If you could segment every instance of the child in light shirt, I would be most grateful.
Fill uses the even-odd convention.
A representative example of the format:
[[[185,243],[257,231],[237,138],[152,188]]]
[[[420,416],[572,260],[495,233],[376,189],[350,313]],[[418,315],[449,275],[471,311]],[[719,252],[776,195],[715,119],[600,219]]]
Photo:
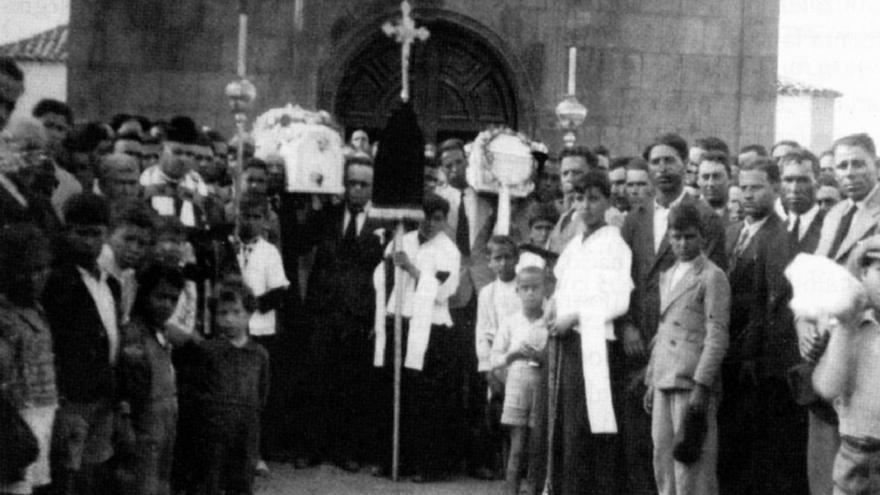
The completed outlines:
[[[480,450],[480,456],[489,471],[486,475],[494,477],[503,464],[502,448],[504,433],[500,425],[500,420],[504,391],[503,374],[493,372],[490,357],[494,339],[502,320],[521,311],[521,302],[516,293],[516,268],[519,255],[517,246],[511,237],[499,235],[491,238],[487,246],[489,254],[489,267],[495,275],[495,280],[481,289],[478,297],[476,331],[476,349],[479,372],[482,378],[480,385],[481,398],[486,398],[485,407],[482,411],[482,420],[479,428],[475,435],[476,448]]]
[[[529,429],[537,426],[537,401],[542,391],[541,368],[548,336],[548,329],[543,310],[546,294],[546,275],[543,269],[533,266],[528,266],[519,271],[516,277],[516,289],[523,308],[503,321],[493,343],[491,361],[495,370],[507,369],[504,404],[501,423],[510,427],[510,450],[506,475],[507,492],[515,495],[519,494],[521,465],[527,442]]]
[[[880,236],[874,236],[859,244],[850,258],[849,265],[850,271],[859,278],[867,294],[867,308],[863,298],[853,297],[852,307],[844,314],[834,315],[825,353],[819,362],[813,375],[813,385],[819,394],[832,402],[838,414],[841,442],[833,468],[834,494],[867,493],[880,493],[880,425],[880,396],[877,392],[877,385],[880,380],[880,329],[877,312],[880,307]]]

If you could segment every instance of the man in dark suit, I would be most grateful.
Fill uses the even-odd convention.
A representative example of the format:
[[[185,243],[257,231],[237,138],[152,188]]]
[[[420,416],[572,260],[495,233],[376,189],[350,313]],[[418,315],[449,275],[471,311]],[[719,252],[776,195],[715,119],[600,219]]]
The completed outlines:
[[[782,201],[788,214],[786,227],[790,234],[794,249],[794,253],[814,253],[818,245],[825,214],[816,202],[816,197],[818,170],[818,159],[810,151],[798,149],[780,158],[781,190]]]
[[[381,460],[373,457],[379,448],[373,435],[377,430],[372,407],[377,401],[372,360],[372,334],[375,298],[371,275],[382,259],[384,243],[383,223],[368,216],[373,180],[372,161],[366,157],[355,156],[348,159],[345,172],[345,200],[338,206],[328,205],[317,211],[311,211],[302,232],[300,252],[315,247],[315,257],[309,278],[305,302],[306,318],[311,328],[308,362],[309,397],[296,398],[303,401],[314,401],[314,407],[304,426],[308,431],[310,455],[327,457],[349,471],[357,471],[363,462],[376,463]]]
[[[854,134],[838,139],[833,146],[836,177],[848,199],[840,202],[826,213],[815,254],[827,257],[845,265],[850,254],[858,242],[876,233],[880,222],[880,188],[876,185],[878,176],[876,150],[873,140],[866,134]],[[830,493],[833,487],[831,477],[834,460],[840,444],[836,417],[818,414],[816,410],[811,410],[809,417],[808,463],[810,475],[810,483],[813,493]],[[816,322],[805,318],[798,318],[797,323],[801,354],[809,361],[817,362],[824,352],[828,334],[826,328],[817,328]]]
[[[52,333],[57,371],[57,384],[61,400],[56,419],[52,450],[54,463],[53,480],[61,494],[115,493],[109,485],[109,471],[104,467],[114,452],[111,442],[116,405],[115,368],[119,347],[119,335],[115,300],[119,296],[118,288],[98,266],[97,258],[106,239],[109,222],[109,207],[103,198],[89,194],[72,196],[65,205],[66,226],[63,244],[65,249],[49,279],[42,300]]]
[[[621,234],[633,252],[632,277],[635,285],[628,314],[622,319],[622,336],[626,358],[627,389],[625,393],[625,406],[622,430],[628,475],[626,493],[637,494],[656,493],[652,462],[653,454],[650,417],[643,410],[642,399],[646,390],[642,378],[648,359],[647,348],[658,328],[660,305],[659,275],[676,262],[666,236],[667,216],[670,208],[679,204],[695,204],[699,210],[705,235],[704,254],[723,270],[728,265],[725,253],[724,229],[719,218],[711,208],[697,198],[687,195],[684,190],[684,176],[688,150],[687,142],[678,135],[668,134],[659,137],[645,149],[644,157],[649,163],[650,176],[657,194],[653,200],[636,204],[627,216]]]
[[[491,197],[479,193],[468,184],[466,177],[467,157],[461,140],[450,139],[441,143],[438,151],[440,164],[448,179],[448,184],[437,188],[433,191],[450,204],[446,233],[455,243],[461,255],[460,277],[457,291],[449,300],[457,346],[461,349],[460,359],[461,385],[469,394],[464,399],[467,430],[466,446],[469,470],[479,478],[491,478],[492,444],[484,428],[485,418],[484,410],[487,384],[484,378],[478,371],[475,349],[475,333],[477,298],[480,290],[494,280],[494,274],[488,267],[488,255],[487,244],[494,230],[495,218],[495,206]]]
[[[791,258],[791,239],[782,220],[775,214],[773,208],[779,189],[779,169],[770,159],[759,158],[745,164],[740,171],[740,186],[743,191],[743,208],[746,215],[730,259],[729,277],[732,295],[729,351],[722,370],[724,394],[719,411],[719,476],[722,494],[807,493],[806,464],[806,411],[795,403],[788,385],[788,370],[799,362],[796,334],[788,303],[791,291],[783,273]]]

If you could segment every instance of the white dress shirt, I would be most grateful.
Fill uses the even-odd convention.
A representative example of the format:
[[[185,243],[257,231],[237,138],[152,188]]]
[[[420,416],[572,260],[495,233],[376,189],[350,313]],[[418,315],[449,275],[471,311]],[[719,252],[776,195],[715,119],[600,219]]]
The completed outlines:
[[[792,211],[789,212],[787,231],[793,232],[794,226],[797,222],[799,216],[800,217],[800,221],[798,225],[797,239],[800,241],[806,233],[816,216],[820,210],[818,204],[816,204],[806,212],[800,215],[798,215]]]
[[[673,267],[673,271],[670,280],[670,289],[676,286],[676,285],[689,271],[693,269],[694,261],[681,262],[683,261],[677,261]]]
[[[659,251],[660,247],[665,236],[668,226],[668,216],[670,209],[678,205],[682,201],[686,194],[683,190],[680,196],[667,206],[661,205],[655,198],[654,203],[653,228],[655,253]]]
[[[131,310],[135,301],[138,287],[135,270],[131,268],[127,269],[122,269],[116,261],[115,254],[109,244],[104,244],[97,261],[99,267],[119,283],[121,292],[120,297],[120,313],[121,319],[120,323],[124,325],[129,322]]]
[[[88,291],[94,301],[108,338],[109,358],[111,364],[115,364],[118,355],[120,335],[118,329],[116,307],[114,296],[107,282],[108,275],[106,271],[99,269],[100,275],[98,279],[91,273],[77,265],[77,268]]]
[[[241,246],[238,255],[238,260],[244,282],[257,298],[272,290],[288,287],[290,284],[286,277],[280,253],[276,247],[261,237],[258,237],[255,241]],[[275,335],[276,330],[276,310],[271,310],[266,312],[254,311],[249,321],[249,334],[255,336]]]
[[[539,351],[545,348],[548,338],[548,327],[546,319],[542,317],[530,322],[521,309],[519,311],[510,315],[502,322],[492,346],[491,353],[491,367],[500,368],[507,366],[506,357],[509,352],[525,346],[529,346]],[[528,366],[534,363],[524,360],[517,360],[510,364],[510,368]]]
[[[359,236],[366,220],[367,214],[367,210],[370,206],[368,203],[356,216],[356,236]],[[343,236],[346,231],[348,227],[351,220],[351,213],[348,207],[345,207],[344,210],[343,223],[342,230]]]
[[[513,314],[522,313],[522,303],[516,292],[516,283],[515,278],[507,282],[497,279],[480,290],[478,298],[477,317],[475,328],[476,336],[476,351],[478,362],[478,371],[489,371],[491,367],[490,356],[494,340],[503,320]]]

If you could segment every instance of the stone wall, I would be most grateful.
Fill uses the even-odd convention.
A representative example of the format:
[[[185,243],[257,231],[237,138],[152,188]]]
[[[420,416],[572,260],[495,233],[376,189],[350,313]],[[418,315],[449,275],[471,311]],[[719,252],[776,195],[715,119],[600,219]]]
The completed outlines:
[[[689,138],[717,134],[734,146],[757,142],[768,144],[773,140],[779,0],[413,0],[417,18],[420,11],[442,14],[447,20],[459,21],[504,56],[520,100],[520,127],[556,148],[562,143],[552,110],[564,95],[568,45],[579,47],[578,97],[589,108],[589,116],[578,137],[589,145],[603,143],[619,154],[635,152],[657,133],[674,130]],[[234,77],[237,29],[237,0],[72,0],[68,96],[78,116],[103,118],[120,111],[138,112],[154,117],[186,112],[229,133],[233,125],[223,95],[223,85]],[[333,110],[335,85],[359,42],[393,15],[399,4],[396,0],[253,0],[248,68],[259,91],[258,111],[292,101]]]

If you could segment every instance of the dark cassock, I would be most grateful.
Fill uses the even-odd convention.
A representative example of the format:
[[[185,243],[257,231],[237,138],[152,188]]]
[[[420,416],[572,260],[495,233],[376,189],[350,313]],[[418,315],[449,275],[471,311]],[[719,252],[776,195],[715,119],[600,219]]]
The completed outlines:
[[[588,493],[615,494],[624,493],[624,462],[621,431],[622,405],[620,391],[622,350],[614,331],[614,319],[625,314],[633,286],[630,276],[632,254],[616,227],[604,226],[587,235],[580,235],[571,240],[560,256],[554,270],[557,281],[555,297],[556,322],[574,319],[569,331],[553,338],[550,362],[555,371],[551,391],[552,456],[551,461],[552,493],[562,495]]]
[[[404,235],[401,246],[389,245],[386,254],[390,257],[399,252],[403,252],[414,270],[393,268],[385,261],[377,267],[375,276],[377,291],[376,341],[374,364],[384,370],[385,402],[391,397],[389,386],[393,382],[394,344],[394,318],[397,298],[402,297],[404,370],[402,375],[401,432],[401,472],[413,474],[423,481],[441,479],[457,467],[456,462],[460,457],[456,432],[460,425],[460,395],[459,380],[463,352],[455,335],[448,301],[459,285],[460,255],[455,245],[443,231],[434,231],[424,221],[420,229]],[[391,439],[390,415],[386,413],[381,430]],[[391,276],[402,285],[393,284],[386,300],[382,290]],[[426,215],[436,214],[439,209],[426,206]],[[437,201],[446,202],[435,195]]]

